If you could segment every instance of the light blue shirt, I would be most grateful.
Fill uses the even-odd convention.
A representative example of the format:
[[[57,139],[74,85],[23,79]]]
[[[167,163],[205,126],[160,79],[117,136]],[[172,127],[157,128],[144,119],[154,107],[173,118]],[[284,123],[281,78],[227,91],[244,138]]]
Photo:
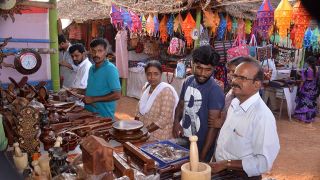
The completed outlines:
[[[98,68],[94,65],[90,67],[88,81],[86,92],[86,96],[104,96],[113,92],[116,92],[121,90],[118,70],[114,65],[107,60],[105,60],[101,67]],[[86,105],[85,108],[90,111],[99,113],[100,116],[105,117],[109,117],[113,119],[114,119],[114,115],[116,106],[116,101],[111,101],[107,102],[98,102],[92,103],[95,105]]]

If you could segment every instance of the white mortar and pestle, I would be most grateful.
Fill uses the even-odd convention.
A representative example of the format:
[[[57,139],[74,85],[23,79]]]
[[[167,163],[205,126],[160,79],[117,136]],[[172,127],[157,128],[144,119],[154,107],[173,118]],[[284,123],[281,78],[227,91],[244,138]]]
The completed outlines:
[[[205,163],[199,162],[199,156],[198,152],[197,143],[198,137],[196,136],[191,136],[190,138],[189,136],[190,144],[190,162],[188,163],[183,164],[181,167],[181,179],[184,180],[196,180],[194,179],[201,180],[210,180],[211,178],[211,167]]]
[[[17,142],[13,144],[14,148],[14,153],[13,157],[14,163],[19,173],[23,173],[24,169],[26,169],[28,165],[28,158],[27,153],[22,153],[20,148],[19,146],[19,142],[18,144]]]

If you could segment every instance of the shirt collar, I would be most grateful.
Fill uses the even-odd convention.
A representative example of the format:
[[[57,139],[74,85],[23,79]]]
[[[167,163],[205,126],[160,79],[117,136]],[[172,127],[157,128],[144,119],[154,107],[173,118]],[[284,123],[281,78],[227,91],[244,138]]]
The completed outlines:
[[[260,95],[258,91],[257,93],[253,95],[244,102],[241,105],[239,100],[238,98],[234,98],[231,103],[231,105],[234,109],[238,107],[241,107],[242,110],[246,112],[251,106],[252,105],[260,98]]]
[[[107,59],[105,59],[103,64],[98,68],[100,68],[107,65],[109,62],[109,60]],[[94,63],[93,68],[95,71],[97,69]]]
[[[86,58],[77,66],[81,67],[87,62],[85,61],[90,61],[88,60],[90,59]]]

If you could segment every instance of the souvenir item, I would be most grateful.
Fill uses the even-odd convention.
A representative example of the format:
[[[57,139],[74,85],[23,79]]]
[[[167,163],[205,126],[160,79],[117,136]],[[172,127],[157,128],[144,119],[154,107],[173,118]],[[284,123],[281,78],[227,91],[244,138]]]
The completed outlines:
[[[124,8],[122,6],[120,9],[121,16],[123,21],[124,27],[128,27],[130,30],[132,27],[132,21],[130,13]]]
[[[252,34],[251,37],[249,44],[249,48],[250,56],[255,58],[256,56],[256,51],[257,43],[256,38],[254,34]]]
[[[120,27],[123,25],[123,21],[121,13],[119,9],[113,4],[111,6],[111,11],[110,15],[112,23],[115,27],[121,26]]]
[[[0,1],[0,9],[3,10],[9,10],[13,8],[16,4],[16,0],[4,0]]]
[[[170,15],[170,17],[167,23],[167,32],[169,36],[173,36],[174,28],[174,15]]]
[[[175,37],[171,39],[170,44],[168,48],[167,53],[173,55],[180,56],[184,54],[185,44],[186,43],[182,40]]]
[[[245,34],[251,34],[252,26],[252,22],[249,20],[245,20]]]
[[[43,143],[44,147],[44,150],[48,151],[49,149],[49,148],[53,147],[54,144],[56,140],[55,134],[51,127],[49,126],[51,125],[47,125],[43,127],[41,133],[39,137],[39,140]]]
[[[248,56],[249,54],[249,50],[247,45],[241,40],[239,36],[238,35],[232,46],[233,47],[228,50],[227,51],[227,60],[229,61],[236,57],[243,56]]]
[[[290,26],[292,15],[293,9],[288,0],[281,0],[281,1],[276,9],[275,8],[274,15],[274,19],[275,23],[279,30],[279,34],[281,38],[282,38],[286,37],[290,28]]]
[[[146,21],[147,23],[145,16],[143,15],[140,17],[141,19],[142,31],[146,32]]]
[[[181,14],[179,13],[176,17],[174,21],[174,32],[179,32],[177,31],[181,30],[183,22],[183,20]]]
[[[262,61],[267,59],[271,59],[272,57],[272,45],[266,45],[268,46],[258,47],[257,48],[257,59],[258,61]]]
[[[124,161],[125,160],[116,153],[113,153],[113,158],[115,170],[116,174],[120,174],[120,176],[127,176],[130,180],[134,180],[134,172],[132,168],[130,168],[130,164],[128,164],[128,163]]]
[[[199,41],[200,45],[201,46],[210,45],[210,40],[209,36],[208,31],[209,30],[205,29],[200,33],[200,43]]]
[[[238,22],[237,30],[237,34],[240,40],[245,40],[245,23],[243,19],[239,19]]]
[[[185,78],[186,72],[186,67],[184,63],[180,61],[181,62],[178,62],[176,67],[175,74],[176,78]]]
[[[227,26],[227,31],[230,32],[232,31],[232,20],[230,16],[228,15],[226,16]]]
[[[132,24],[131,31],[136,32],[140,32],[142,30],[142,26],[139,16],[135,13],[131,11],[129,11],[132,21]]]
[[[266,40],[266,38],[267,40],[269,36],[268,32],[272,25],[273,27],[274,17],[274,10],[270,2],[270,0],[264,0],[257,13],[257,30],[260,35],[261,33],[262,38]]]
[[[22,153],[20,148],[19,146],[19,142],[18,144],[17,142],[13,144],[14,149],[14,153],[13,157],[14,163],[19,173],[21,173],[27,168],[28,164],[28,157],[27,153]]]
[[[189,46],[190,48],[193,42],[191,35],[191,31],[196,27],[196,23],[193,18],[190,12],[189,12],[187,16],[183,22],[182,27],[182,31],[183,29],[184,36],[186,40],[188,48]]]
[[[306,30],[309,25],[311,18],[311,17],[307,11],[305,9],[301,3],[301,1],[297,1],[294,6],[293,9],[292,19],[294,26],[292,31],[290,35],[290,37],[293,41],[293,46],[297,48],[301,48],[303,43],[304,34]]]
[[[222,13],[219,13],[220,20],[220,24],[218,28],[217,34],[217,38],[218,40],[222,40],[224,36],[226,30],[227,24],[226,20],[223,15]]]
[[[160,34],[160,38],[162,43],[168,42],[167,41],[168,37],[167,28],[167,16],[165,15],[160,22],[159,28]]]
[[[154,36],[156,36],[159,30],[159,23],[158,16],[156,15],[153,16],[154,22]]]
[[[21,73],[27,75],[32,74],[38,71],[41,65],[42,61],[40,54],[32,50],[22,50],[16,57],[14,63],[14,65],[17,71]]]
[[[238,21],[235,17],[233,18],[232,19],[232,33],[235,34],[236,34],[238,26]]]

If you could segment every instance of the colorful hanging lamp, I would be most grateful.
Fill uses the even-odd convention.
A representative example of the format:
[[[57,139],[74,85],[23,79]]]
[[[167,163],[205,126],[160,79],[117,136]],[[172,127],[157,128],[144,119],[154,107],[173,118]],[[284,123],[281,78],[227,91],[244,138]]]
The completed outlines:
[[[245,34],[251,34],[252,28],[252,22],[251,21],[247,19],[246,21],[245,19]]]
[[[167,41],[168,37],[167,28],[167,23],[168,19],[166,15],[161,19],[159,26],[160,36],[160,38],[162,43],[168,42]]]
[[[237,31],[238,24],[238,20],[234,17],[232,19],[232,32],[234,35]]]
[[[230,16],[228,15],[226,16],[227,26],[227,31],[230,32],[232,31],[232,20]]]
[[[213,12],[209,9],[210,10],[204,10],[203,13],[203,23],[204,27],[210,28],[214,26],[214,22],[213,20],[214,16]]]
[[[306,47],[306,49],[311,48],[311,41],[312,33],[313,33],[311,29],[312,28],[308,28],[305,33],[303,45],[305,49]]]
[[[238,37],[242,40],[245,39],[245,21],[243,19],[239,19],[238,22],[237,33]]]
[[[297,48],[301,48],[303,43],[304,34],[310,22],[311,18],[311,17],[307,11],[305,9],[300,1],[298,1],[294,6],[293,8],[292,21],[294,25],[294,26],[291,32],[290,37],[292,40],[293,46]]]
[[[192,33],[191,33],[194,28],[196,27],[196,23],[192,16],[190,12],[189,12],[186,17],[182,24],[182,28],[184,35],[185,38],[187,42],[187,46],[190,47],[191,47],[193,41],[192,37]]]
[[[175,18],[174,23],[174,32],[176,32],[182,27],[183,19],[180,13],[179,13],[177,17]]]
[[[136,32],[140,32],[142,30],[142,26],[139,16],[135,13],[131,11],[129,11],[132,21],[132,24],[131,31]]]
[[[154,19],[152,15],[150,13],[149,15],[146,22],[146,30],[149,35],[152,36],[155,30],[154,21]]]
[[[279,34],[281,38],[285,38],[287,35],[290,28],[290,23],[292,16],[293,9],[288,0],[281,0],[281,1],[276,9],[275,8],[274,17],[275,23],[279,30]]]
[[[217,34],[217,38],[218,40],[222,40],[224,36],[226,30],[227,24],[226,20],[223,15],[222,13],[219,13],[220,20],[220,24],[218,28]]]
[[[314,52],[315,52],[319,51],[320,47],[319,46],[319,42],[318,40],[320,35],[319,30],[318,28],[315,28],[312,33],[311,38],[311,45]]]
[[[174,30],[174,15],[172,14],[169,19],[167,23],[167,32],[169,36],[173,36]]]
[[[156,35],[159,31],[159,24],[158,15],[155,15],[153,16],[154,20],[154,34],[156,37]]]
[[[130,30],[132,26],[132,21],[131,16],[127,10],[125,8],[121,7],[120,10],[121,15],[123,20],[124,27],[128,27]]]
[[[268,39],[268,33],[270,28],[274,23],[274,10],[270,2],[270,0],[264,0],[257,13],[257,32],[261,35],[263,39]]]
[[[144,15],[143,14],[140,18],[142,29],[143,32],[146,32],[146,19]]]
[[[116,27],[119,26],[117,25],[123,26],[123,21],[121,13],[119,9],[113,4],[111,6],[111,10],[110,15],[112,24]]]

